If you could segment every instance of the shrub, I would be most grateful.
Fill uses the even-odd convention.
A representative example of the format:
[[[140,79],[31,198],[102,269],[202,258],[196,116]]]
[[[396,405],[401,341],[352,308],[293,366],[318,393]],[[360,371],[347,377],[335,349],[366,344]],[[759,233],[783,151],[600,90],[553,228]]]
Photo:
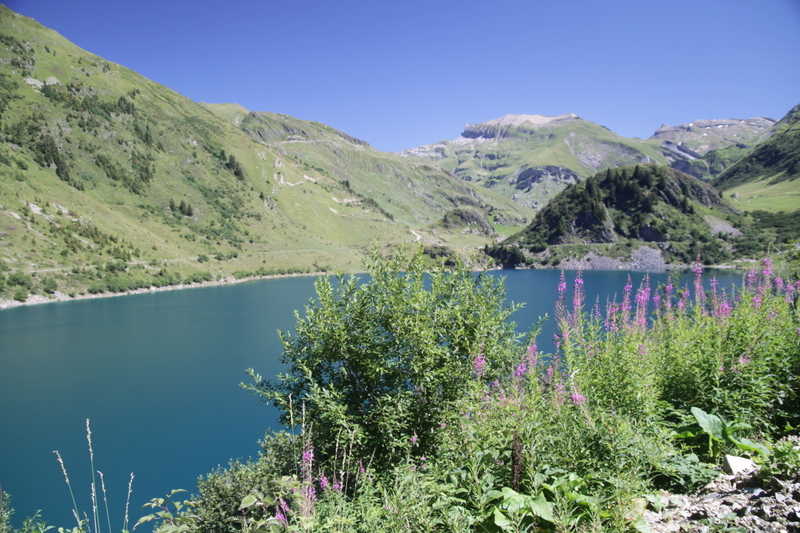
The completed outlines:
[[[511,359],[516,337],[513,324],[507,320],[513,309],[505,305],[502,284],[488,276],[461,271],[425,273],[421,253],[409,261],[371,259],[369,281],[353,276],[335,281],[322,277],[316,282],[317,300],[306,308],[305,317],[298,317],[296,333],[281,332],[287,371],[271,384],[250,370],[254,383],[248,386],[283,410],[283,422],[300,421],[303,414],[313,422],[314,443],[321,460],[334,459],[337,442],[344,435],[351,435],[358,456],[371,458],[383,470],[403,459],[412,449],[415,455],[431,454],[435,446],[435,430],[464,391],[471,375],[473,359],[480,354],[494,362],[486,371],[490,376],[503,370]]]

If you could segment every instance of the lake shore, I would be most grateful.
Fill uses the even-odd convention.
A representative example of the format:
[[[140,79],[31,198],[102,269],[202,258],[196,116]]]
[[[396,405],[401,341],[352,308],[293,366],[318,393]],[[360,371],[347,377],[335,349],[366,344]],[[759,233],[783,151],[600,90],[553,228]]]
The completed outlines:
[[[311,272],[305,273],[276,274],[238,278],[230,276],[217,280],[194,283],[184,283],[159,287],[142,288],[118,292],[104,292],[93,294],[87,293],[71,296],[56,290],[52,295],[46,296],[37,294],[31,295],[23,302],[11,299],[0,299],[0,311],[25,306],[106,298],[190,289],[231,285],[262,280],[301,277],[312,277],[332,274],[329,272]]]
[[[311,277],[335,274],[330,272],[311,272],[307,273],[274,274],[259,276],[251,276],[240,278],[229,276],[217,280],[194,283],[184,283],[159,287],[142,288],[118,292],[85,293],[72,296],[58,291],[48,296],[37,294],[31,295],[23,302],[12,299],[0,299],[0,311],[25,306],[105,298],[200,288],[231,285],[254,281],[300,277]],[[569,262],[555,269],[562,270],[604,270],[613,271],[624,270],[658,272],[677,270],[687,270],[691,265],[675,264],[667,264],[664,269],[655,268],[647,269],[637,268],[627,263],[619,264],[584,262]],[[704,265],[704,268],[724,270],[744,270],[748,266],[752,266],[752,261],[746,264]],[[535,266],[524,269],[537,270],[548,270],[554,267],[539,267]],[[503,270],[500,268],[492,268],[487,270]]]

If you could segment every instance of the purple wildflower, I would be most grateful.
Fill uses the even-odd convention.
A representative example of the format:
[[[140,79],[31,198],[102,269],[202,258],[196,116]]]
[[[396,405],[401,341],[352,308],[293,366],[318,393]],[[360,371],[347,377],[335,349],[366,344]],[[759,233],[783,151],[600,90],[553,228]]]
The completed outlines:
[[[705,293],[703,287],[702,280],[702,276],[703,268],[698,258],[692,266],[692,271],[695,275],[694,283],[695,295],[695,304],[702,304],[705,300]]]
[[[521,361],[517,366],[514,371],[514,374],[513,374],[515,378],[519,378],[527,374],[528,369],[526,361]]]
[[[485,372],[487,364],[487,361],[484,355],[481,353],[474,357],[472,364],[474,375],[478,378],[482,378]]]
[[[276,510],[275,514],[273,518],[280,523],[284,525],[288,525],[288,521],[284,513],[280,510]]]
[[[557,291],[559,296],[559,299],[563,299],[564,295],[566,291],[567,284],[566,283],[565,276],[563,271],[561,271],[560,276],[560,280],[557,287]]]
[[[769,279],[773,272],[773,263],[769,257],[764,257],[761,262],[762,268],[761,274],[765,279]]]
[[[303,496],[307,502],[312,502],[316,501],[316,490],[314,486],[310,484],[303,488]]]
[[[749,363],[750,363],[751,359],[748,357],[743,355],[738,358],[738,363],[741,365],[745,365]]]
[[[748,289],[752,289],[755,283],[756,275],[756,271],[751,269],[747,273],[745,277],[745,284]]]
[[[729,302],[727,298],[723,298],[717,309],[717,317],[724,318],[730,316],[732,310],[732,306],[730,302]]]
[[[571,395],[571,399],[574,405],[579,406],[583,405],[586,402],[587,398],[579,392],[577,390],[573,391]]]
[[[343,487],[341,481],[337,480],[339,479],[334,479],[334,481],[332,485],[332,489],[337,492],[341,492]]]
[[[753,306],[756,308],[760,308],[761,305],[763,301],[761,296],[759,295],[755,295],[752,299]]]
[[[358,470],[359,474],[363,474],[365,473],[365,469],[361,460],[359,460]],[[440,428],[445,427],[445,424],[441,423],[443,424],[440,424]]]
[[[312,445],[308,444],[303,450],[302,459],[303,467],[310,469],[313,463],[314,457],[314,451]]]
[[[418,437],[416,433],[414,433],[410,439],[410,441],[412,445],[416,445],[418,441]]]

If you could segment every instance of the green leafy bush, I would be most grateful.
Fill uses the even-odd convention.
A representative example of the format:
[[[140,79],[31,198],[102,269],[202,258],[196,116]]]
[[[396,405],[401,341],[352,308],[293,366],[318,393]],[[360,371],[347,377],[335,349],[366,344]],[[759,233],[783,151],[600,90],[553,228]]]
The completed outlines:
[[[419,254],[409,262],[371,260],[369,281],[352,276],[338,279],[320,278],[316,283],[317,301],[307,307],[304,318],[299,316],[295,334],[281,333],[288,372],[271,384],[250,370],[254,382],[249,387],[283,410],[283,422],[301,421],[304,408],[307,419],[313,421],[314,444],[322,461],[333,458],[341,434],[350,435],[359,456],[368,457],[383,469],[402,460],[410,452],[422,456],[435,450],[436,430],[468,384],[474,358],[480,354],[494,362],[488,373],[495,374],[504,371],[513,356],[516,336],[513,325],[507,320],[513,309],[505,305],[503,287],[492,277],[464,272],[436,272],[426,276],[423,257]]]

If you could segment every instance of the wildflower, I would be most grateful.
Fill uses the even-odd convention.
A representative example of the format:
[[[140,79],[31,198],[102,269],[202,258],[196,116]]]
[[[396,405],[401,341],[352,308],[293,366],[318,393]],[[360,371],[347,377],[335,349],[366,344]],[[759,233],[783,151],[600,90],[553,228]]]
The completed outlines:
[[[275,514],[273,518],[280,523],[286,525],[288,524],[288,520],[284,514],[281,510],[276,510]]]
[[[410,439],[410,441],[412,445],[416,445],[418,441],[418,437],[416,433],[414,433]]]
[[[755,308],[760,308],[761,305],[763,300],[761,296],[760,295],[756,295],[752,297],[752,302]]]
[[[732,306],[727,298],[723,298],[717,309],[717,317],[724,318],[730,316],[732,310]]]
[[[554,399],[555,403],[559,406],[563,404],[563,396],[565,392],[565,387],[563,383],[559,381],[554,388]]]
[[[784,288],[784,280],[780,277],[779,276],[774,278],[773,282],[774,282],[775,289],[778,291],[782,291]]]
[[[586,402],[587,398],[579,392],[575,391],[571,394],[571,399],[574,405],[579,406],[583,405]]]
[[[517,366],[514,371],[514,374],[513,374],[515,378],[519,378],[523,376],[527,373],[528,370],[527,365],[525,361],[521,361]]]
[[[313,485],[309,484],[308,486],[304,487],[303,492],[303,496],[307,502],[312,502],[316,501],[316,490]]]
[[[361,460],[359,460],[358,470],[359,474],[363,474],[365,473],[365,469]],[[445,427],[446,427],[446,425],[442,423],[441,425],[440,423],[440,428]]]
[[[582,276],[579,271],[574,281],[573,304],[573,322],[577,320],[581,315],[581,310],[583,303],[583,288],[584,282]]]
[[[312,445],[308,444],[303,451],[302,458],[303,468],[310,468],[313,463],[314,457],[314,451]]]
[[[750,289],[754,286],[756,277],[756,271],[751,269],[747,273],[745,277],[745,283],[746,287]]]
[[[766,257],[761,260],[762,269],[761,273],[764,278],[768,279],[773,273],[772,266],[773,268],[773,263],[769,257]]]
[[[486,369],[487,361],[484,355],[481,353],[474,357],[472,364],[474,375],[478,378],[483,377]]]
[[[319,480],[320,487],[323,491],[324,490],[328,489],[330,484],[328,479],[326,475],[322,475]]]
[[[559,296],[559,299],[562,299],[566,291],[566,282],[565,278],[564,273],[565,272],[561,271],[560,278],[560,280],[557,287],[557,291]]]
[[[752,360],[748,357],[743,355],[739,357],[738,360],[739,365],[745,365],[747,364]]]
[[[341,481],[337,480],[339,479],[334,479],[334,481],[332,485],[332,489],[337,492],[341,492],[343,487]]]
[[[535,370],[538,364],[538,346],[534,343],[528,347],[527,359],[526,361],[529,370]]]

